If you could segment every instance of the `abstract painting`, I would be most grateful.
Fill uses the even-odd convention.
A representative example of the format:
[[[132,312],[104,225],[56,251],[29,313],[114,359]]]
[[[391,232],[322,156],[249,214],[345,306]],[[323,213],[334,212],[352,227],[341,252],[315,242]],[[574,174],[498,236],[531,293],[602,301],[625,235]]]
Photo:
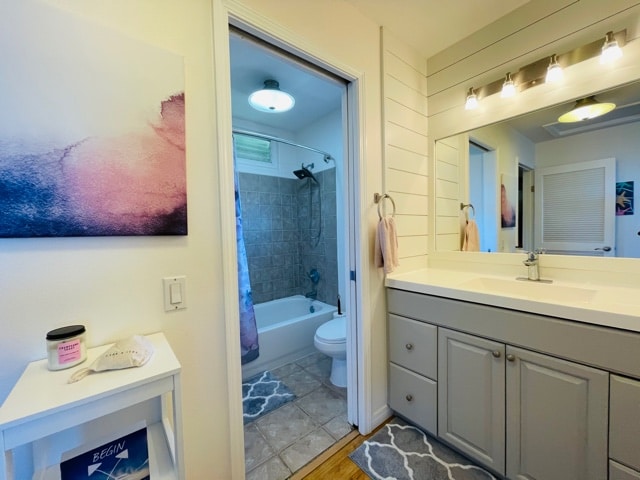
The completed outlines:
[[[2,90],[0,97],[0,237],[124,236],[139,235],[187,235],[184,69],[183,58],[175,53],[150,45],[72,13],[36,0],[11,1],[10,14],[0,16],[0,75]]]
[[[501,181],[500,191],[501,225],[502,228],[513,228],[516,224],[516,211],[513,199],[517,199],[517,185],[515,177],[507,174],[501,174]]]
[[[634,181],[628,181],[626,182],[616,182],[616,216],[630,215],[634,214]]]

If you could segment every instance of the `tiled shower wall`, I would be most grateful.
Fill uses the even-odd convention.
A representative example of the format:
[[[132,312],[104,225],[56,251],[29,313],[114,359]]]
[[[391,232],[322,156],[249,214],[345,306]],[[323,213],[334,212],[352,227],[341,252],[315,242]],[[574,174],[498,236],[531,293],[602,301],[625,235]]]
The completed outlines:
[[[317,299],[335,306],[338,291],[336,201],[336,183],[335,168],[314,174],[321,186],[307,179],[291,179],[248,173],[239,173],[239,182],[245,240],[254,304],[298,294],[304,295],[313,289],[308,274],[313,267],[320,273],[320,281],[317,287]]]

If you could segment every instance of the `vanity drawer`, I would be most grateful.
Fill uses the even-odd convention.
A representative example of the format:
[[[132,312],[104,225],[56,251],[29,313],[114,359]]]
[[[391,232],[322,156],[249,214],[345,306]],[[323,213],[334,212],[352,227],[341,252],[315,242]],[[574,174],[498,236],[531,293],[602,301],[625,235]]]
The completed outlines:
[[[389,404],[391,409],[432,434],[437,436],[437,383],[394,364],[390,364],[389,381]]]
[[[388,317],[389,325],[389,356],[391,361],[408,369],[435,380],[437,376],[437,327],[425,323],[394,315],[389,313]]]
[[[625,466],[621,465],[616,462],[609,460],[609,480],[640,480],[640,472],[635,471]]]
[[[611,374],[610,381],[610,408],[609,457],[640,471],[640,435],[637,434],[640,430],[640,382],[627,378]]]

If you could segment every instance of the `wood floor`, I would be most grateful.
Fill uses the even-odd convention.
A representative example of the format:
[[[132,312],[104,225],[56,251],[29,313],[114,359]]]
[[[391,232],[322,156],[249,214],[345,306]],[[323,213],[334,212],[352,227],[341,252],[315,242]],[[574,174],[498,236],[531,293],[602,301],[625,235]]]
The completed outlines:
[[[364,436],[359,434],[357,430],[353,431],[311,462],[291,476],[289,480],[369,480],[369,477],[350,459],[348,455],[360,446],[362,443],[373,435],[387,423],[394,418],[391,417],[375,430],[369,434]]]

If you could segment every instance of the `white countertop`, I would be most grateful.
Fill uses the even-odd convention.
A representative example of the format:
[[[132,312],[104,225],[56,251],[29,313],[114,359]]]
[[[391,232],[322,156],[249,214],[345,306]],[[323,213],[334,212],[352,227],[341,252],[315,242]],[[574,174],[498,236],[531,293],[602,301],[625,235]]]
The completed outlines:
[[[516,277],[501,276],[463,271],[430,268],[405,273],[388,275],[385,282],[387,287],[443,297],[578,321],[603,326],[640,332],[640,288],[612,287],[590,283],[573,283],[555,280],[550,284],[516,280]]]

